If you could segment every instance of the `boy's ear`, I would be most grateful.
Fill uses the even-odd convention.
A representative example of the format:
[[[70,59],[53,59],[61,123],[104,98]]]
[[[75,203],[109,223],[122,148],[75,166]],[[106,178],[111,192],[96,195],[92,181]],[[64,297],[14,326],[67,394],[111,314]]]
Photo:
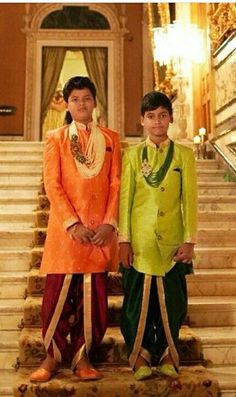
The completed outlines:
[[[144,125],[143,120],[144,120],[143,116],[141,116],[140,121],[141,125],[143,126]]]
[[[174,119],[173,121],[173,115],[171,115],[170,119],[170,123],[173,123]]]

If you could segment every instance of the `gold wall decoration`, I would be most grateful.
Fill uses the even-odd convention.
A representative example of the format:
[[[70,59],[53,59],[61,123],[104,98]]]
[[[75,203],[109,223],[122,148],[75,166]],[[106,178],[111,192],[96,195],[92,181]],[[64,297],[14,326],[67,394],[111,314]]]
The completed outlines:
[[[166,25],[170,24],[170,18],[169,3],[158,3],[157,5],[159,16],[160,16],[161,26],[168,26]]]
[[[159,86],[159,89],[167,95],[171,99],[176,96],[177,90],[173,88],[172,80],[175,75],[174,71],[173,70],[173,66],[171,62],[166,66],[166,68],[164,80],[162,80]],[[170,18],[170,14],[169,3],[158,3],[157,6],[158,11],[160,18],[160,22],[162,27],[166,27],[171,23]]]
[[[210,35],[212,52],[214,53],[221,45],[236,29],[236,3],[223,3],[215,4],[209,3],[208,8],[208,14],[210,21]]]
[[[172,80],[175,75],[171,61],[168,65],[161,66],[153,57],[153,65],[155,86],[155,90],[159,90],[167,95],[171,99],[176,96],[176,89],[173,88]],[[161,27],[165,28],[171,23],[169,3],[148,3],[148,12],[149,26],[150,36],[152,44],[152,48],[154,49],[154,43],[153,28],[157,27]]]
[[[152,46],[152,50],[154,47],[153,32],[154,24],[153,5],[152,3],[148,3],[148,16],[149,32]],[[153,68],[154,76],[155,88],[157,91],[159,84],[159,78],[157,62],[154,60],[154,56],[153,58]]]

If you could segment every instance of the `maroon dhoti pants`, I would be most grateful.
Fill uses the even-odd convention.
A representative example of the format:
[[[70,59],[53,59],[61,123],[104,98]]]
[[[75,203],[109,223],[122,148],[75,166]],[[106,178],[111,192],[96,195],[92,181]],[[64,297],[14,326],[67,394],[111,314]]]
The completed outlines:
[[[51,274],[47,275],[43,299],[42,310],[43,336],[46,352],[60,362],[69,359],[70,351],[72,352],[72,369],[81,357],[82,352],[88,354],[90,349],[101,342],[107,327],[107,273],[93,273],[91,274],[75,274],[71,275],[59,274]],[[70,334],[71,349],[69,349],[68,337]]]

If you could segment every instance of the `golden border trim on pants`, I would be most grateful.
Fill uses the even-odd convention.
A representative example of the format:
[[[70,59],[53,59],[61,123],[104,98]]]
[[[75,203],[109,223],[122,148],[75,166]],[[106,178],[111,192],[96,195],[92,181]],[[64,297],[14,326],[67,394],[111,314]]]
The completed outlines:
[[[163,278],[161,277],[157,277],[156,279],[159,302],[162,320],[163,325],[168,345],[170,354],[172,358],[174,364],[177,369],[178,369],[179,365],[179,356],[175,345],[171,334],[168,317],[166,306],[165,297],[165,293],[164,289]]]
[[[138,357],[138,356],[141,352],[141,347],[143,339],[144,331],[145,331],[147,314],[149,305],[150,291],[152,276],[148,275],[144,275],[143,295],[142,298],[141,311],[135,340],[132,352],[131,353],[129,359],[130,366],[133,368]]]
[[[84,326],[84,332],[85,344],[81,346],[81,347],[74,356],[71,367],[72,369],[73,370],[78,362],[84,355],[88,355],[90,349],[92,344],[92,273],[88,273],[83,275],[83,304]]]
[[[48,328],[46,334],[44,338],[44,343],[46,351],[47,351],[53,338],[56,328],[58,323],[65,303],[68,293],[72,278],[73,274],[67,274],[64,279],[63,283],[58,300],[55,310]]]
[[[52,339],[53,349],[53,355],[54,359],[58,362],[61,362],[62,360],[61,353],[54,339]]]

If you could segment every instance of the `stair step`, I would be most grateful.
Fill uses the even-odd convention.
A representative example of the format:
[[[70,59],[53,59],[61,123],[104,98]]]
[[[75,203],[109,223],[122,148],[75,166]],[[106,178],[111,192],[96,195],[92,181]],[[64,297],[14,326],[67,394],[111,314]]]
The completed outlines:
[[[46,276],[39,273],[39,271],[37,268],[33,268],[28,274],[28,281],[27,286],[28,296],[39,296],[43,294]],[[111,295],[122,295],[123,293],[121,274],[119,273],[112,273],[112,272],[108,274],[108,294]]]
[[[234,182],[210,182],[212,181],[206,182],[199,182],[199,180],[197,184],[198,188],[198,194],[203,196],[207,196],[228,195],[236,195],[236,183]]]
[[[199,296],[189,297],[188,311],[188,315],[191,327],[200,327],[223,326],[236,326],[236,296]]]
[[[17,377],[17,373],[14,369],[10,368],[12,369],[0,369],[0,396],[3,397],[13,397],[13,386],[16,381]]]
[[[31,267],[33,268],[37,268],[37,270],[40,266],[44,249],[44,247],[43,246],[39,247],[34,246],[32,250],[32,254]]]
[[[225,182],[224,177],[226,173],[226,171],[224,170],[216,170],[198,169],[197,172],[197,180],[199,183],[204,182]]]
[[[0,144],[0,150],[1,156],[5,154],[6,152],[9,153],[13,153],[18,154],[22,153],[23,154],[27,152],[32,153],[36,153],[43,152],[44,144],[44,142],[28,141],[21,141],[23,142],[15,141],[7,141],[5,142],[1,141]]]
[[[196,269],[213,268],[218,268],[216,269],[225,268],[236,268],[236,246],[230,247],[216,246],[200,247],[197,245],[195,249],[196,257],[194,262],[194,266]]]
[[[49,212],[51,212],[46,210],[44,211],[40,210],[42,211],[36,211],[35,215],[36,219],[36,223],[38,228],[46,228],[48,224],[49,216]]]
[[[22,173],[18,175],[14,173],[11,174],[7,173],[0,173],[0,185],[2,186],[11,184],[13,186],[14,184],[18,186],[18,185],[22,184],[23,186],[32,185],[36,185],[36,184],[40,185],[40,182],[42,178],[42,173],[38,173],[34,172],[35,173]]]
[[[21,249],[17,250],[11,249],[7,249],[1,248],[0,251],[0,272],[8,271],[11,272],[15,272],[16,269],[23,272],[29,270],[32,256],[31,249]]]
[[[236,245],[236,228],[209,228],[199,229],[197,235],[197,241],[199,246],[221,246],[225,247],[232,246]]]
[[[111,327],[113,328],[108,328],[101,344],[95,348],[92,354],[91,352],[91,358],[92,362],[101,364],[102,363],[125,365],[128,365],[128,358],[126,346],[122,335],[118,327]],[[26,366],[39,365],[45,356],[45,348],[44,348],[41,330],[36,328],[24,328],[19,339],[19,357],[21,366]],[[183,326],[180,331],[179,344],[179,351],[181,363],[200,363],[202,360],[201,346],[198,338],[192,330],[187,326]]]
[[[220,228],[229,227],[234,227],[236,224],[236,212],[234,211],[199,211],[198,214],[198,224],[199,228],[208,227],[216,227]]]
[[[198,207],[199,211],[207,211],[211,210],[216,211],[226,211],[224,210],[231,211],[235,211],[236,209],[236,197],[235,195],[213,196],[204,196],[200,195],[198,199],[199,205],[198,203]]]
[[[13,151],[5,152],[3,153],[0,149],[0,160],[2,164],[10,163],[9,164],[20,162],[23,163],[41,163],[42,165],[43,159],[43,153],[42,151],[36,152],[17,152]]]
[[[189,296],[189,308],[188,312],[191,326],[198,327],[198,326],[227,325],[236,325],[236,296],[212,296]],[[27,327],[41,327],[41,309],[42,299],[39,297],[28,297],[25,302],[24,311],[24,322]],[[108,301],[108,321],[110,326],[119,325],[123,298],[122,296],[109,296]]]
[[[214,176],[206,175],[202,175],[204,176],[198,176],[197,179],[199,183],[205,182],[209,183],[207,182],[219,182],[223,181],[224,183],[224,176],[222,175],[223,176],[218,175]]]
[[[38,197],[38,195],[39,187],[35,187],[29,188],[30,187],[24,188],[22,188],[22,186],[17,188],[16,187],[12,188],[8,187],[8,189],[5,187],[4,189],[0,187],[0,199],[5,199],[6,201],[16,199],[37,199]]]
[[[14,212],[19,213],[19,212],[24,213],[22,214],[27,213],[31,212],[31,213],[37,209],[38,201],[37,203],[37,198],[26,198],[10,199],[8,200],[4,198],[0,198],[0,212],[3,213],[8,213],[10,214]]]
[[[14,161],[13,163],[5,164],[0,163],[0,174],[1,176],[5,174],[8,175],[17,175],[19,174],[27,176],[30,175],[42,175],[42,164],[27,163],[25,164],[21,162],[20,161],[17,165]]]
[[[131,368],[126,367],[115,366],[111,367],[99,367],[105,377],[96,382],[79,382],[70,370],[61,370],[54,380],[43,384],[34,384],[29,382],[29,370],[20,370],[17,379],[14,389],[14,397],[22,397],[22,389],[21,385],[24,385],[24,397],[31,397],[37,395],[37,397],[54,396],[59,396],[60,389],[60,395],[81,397],[104,396],[115,397],[119,396],[132,397],[130,396],[155,397],[160,396],[177,397],[176,388],[181,388],[181,395],[187,397],[193,396],[210,397],[208,396],[216,397],[219,389],[217,381],[214,376],[208,370],[201,366],[185,367],[181,367],[176,387],[173,384],[168,377],[156,374],[150,380],[142,381],[135,381]]]
[[[21,324],[23,315],[23,310],[24,300],[22,299],[10,299],[6,300],[2,299],[4,300],[0,300],[0,331],[5,330],[15,330],[17,329],[19,324]]]
[[[0,299],[23,299],[26,293],[26,291],[27,273],[23,272],[17,272],[17,271],[13,273],[9,272],[1,272],[0,275]]]
[[[209,169],[205,167],[206,168],[200,168],[200,170],[197,166],[197,177],[207,176],[212,177],[219,176],[221,177],[225,175],[226,173],[227,172],[223,169]]]
[[[28,197],[29,196],[24,196],[22,197],[1,197],[0,200],[0,205],[3,206],[9,206],[9,207],[12,212],[12,207],[13,209],[15,208],[10,206],[17,205],[21,205],[32,204],[36,205],[38,202],[38,196]],[[20,212],[19,210],[18,212]]]
[[[20,332],[22,332],[18,329],[16,330],[1,330],[0,349],[1,350],[5,350],[9,349],[10,350],[19,348],[19,342]]]
[[[24,224],[26,223],[31,225],[31,226],[35,225],[35,222],[36,218],[35,213],[31,211],[27,213],[17,212],[18,211],[7,212],[7,213],[0,210],[0,223],[1,225],[7,223],[8,223],[10,228],[12,222],[13,223],[20,223]]]
[[[1,230],[0,228],[0,249],[3,248],[15,248],[13,249],[21,248],[19,249],[26,248],[30,248],[33,246],[34,236],[33,229],[31,230],[13,230],[9,231]]]
[[[193,328],[194,333],[200,338],[202,346],[204,359],[208,365],[236,365],[236,327],[231,326],[227,327],[221,326],[223,327],[209,327]]]
[[[220,395],[222,397],[235,397],[236,395],[236,367],[235,365],[231,365],[215,366],[215,365],[208,368],[207,368],[212,375],[215,376],[219,383]]]
[[[199,247],[197,244],[195,250],[196,258],[194,261],[194,266],[196,269],[205,268],[222,268],[220,267],[229,268],[236,268],[236,247]],[[43,247],[34,247],[32,250],[32,267],[39,267],[41,260],[43,252]]]
[[[196,371],[203,373],[203,371],[207,370],[206,374],[208,373],[210,374],[210,378],[213,377],[214,381],[218,381],[219,385],[220,393],[219,391],[221,397],[235,397],[236,385],[236,366],[228,365],[222,366],[216,366],[210,367],[206,369],[200,366],[195,366]],[[15,393],[19,393],[18,388],[22,385],[26,385],[25,389],[27,390],[27,385],[30,373],[32,372],[32,369],[21,368],[19,372],[12,370],[0,370],[0,397],[13,397],[13,386],[11,385],[16,385],[15,388],[16,389]],[[65,372],[68,372],[68,382],[70,385],[74,378],[69,370],[65,370]],[[14,394],[15,397],[22,397],[22,394]],[[150,396],[150,392],[146,396],[142,393],[142,397]],[[202,393],[197,396],[200,397],[205,397]],[[186,370],[191,370],[192,367],[186,367]],[[120,369],[115,368],[116,374]],[[183,396],[185,397],[189,397],[188,393]],[[216,394],[211,394],[212,397],[216,397]],[[83,397],[88,397],[88,395],[84,394]],[[110,395],[109,391],[107,395],[111,396]],[[29,396],[32,397],[32,394]],[[105,397],[105,394],[102,395]],[[67,393],[65,396],[69,394]]]
[[[18,357],[19,353],[19,342],[20,330],[9,330],[5,331],[1,330],[0,349],[0,368],[3,369],[12,369],[12,367],[16,362],[16,358]]]
[[[33,183],[28,179],[30,178],[26,178],[26,179],[17,183],[16,182],[14,179],[8,182],[2,182],[0,179],[0,189],[3,190],[9,190],[9,194],[12,190],[19,190],[21,189],[26,190],[30,190],[34,189],[38,191],[40,188],[42,181],[42,177],[39,182],[37,181]]]
[[[219,164],[218,160],[212,159],[197,159],[196,162],[197,171],[199,169],[212,169],[216,170],[220,168],[220,164]]]
[[[24,304],[24,323],[26,327],[41,327],[41,313],[42,297],[34,297],[28,296]],[[122,305],[123,300],[123,296],[108,296],[108,322],[109,326],[119,325]]]
[[[193,275],[189,275],[187,278],[189,296],[207,296],[220,295],[225,296],[232,295],[236,295],[236,269],[229,269],[196,269]],[[39,296],[43,294],[45,279],[45,275],[39,274],[38,269],[32,269],[29,274],[28,279],[27,289],[29,296]],[[108,280],[108,291],[109,295],[122,295],[123,292],[121,274],[119,273],[109,273]]]
[[[200,270],[196,269],[194,274],[187,277],[188,291],[189,296],[217,296],[221,295],[222,296],[236,296],[236,269],[202,269]]]
[[[17,166],[22,167],[23,165],[26,169],[32,166],[35,167],[42,167],[43,161],[43,156],[40,152],[37,156],[35,155],[30,154],[30,157],[26,155],[22,154],[23,155],[19,156],[17,154],[10,156],[9,153],[8,154],[3,156],[0,153],[0,158],[1,166],[12,168],[16,167]]]

